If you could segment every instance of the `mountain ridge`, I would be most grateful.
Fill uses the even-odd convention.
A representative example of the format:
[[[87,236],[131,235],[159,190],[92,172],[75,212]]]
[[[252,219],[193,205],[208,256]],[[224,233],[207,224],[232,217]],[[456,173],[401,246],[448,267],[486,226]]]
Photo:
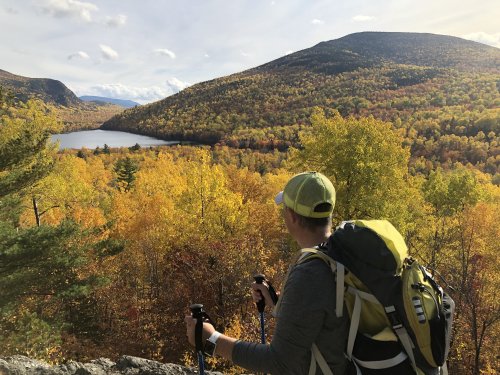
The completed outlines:
[[[36,97],[47,103],[69,107],[70,106],[79,106],[83,103],[75,94],[60,81],[48,78],[31,78],[18,75],[0,69],[0,85],[13,91],[14,95],[20,100],[25,101],[31,98]]]
[[[33,78],[17,75],[0,69],[0,88],[7,89],[18,100],[25,102],[30,99],[37,99],[42,101],[49,106],[56,115],[64,124],[63,132],[87,129],[96,129],[104,122],[124,109],[124,107],[109,103],[101,102],[86,102],[77,97],[73,92],[60,81],[48,78]]]
[[[97,96],[83,95],[85,96],[80,96],[79,99],[80,99],[87,102],[99,102],[104,103],[115,104],[125,108],[130,108],[141,105],[140,104],[140,103],[135,102],[135,101],[122,99]]]
[[[277,149],[284,150],[291,146],[300,146],[298,133],[310,126],[310,116],[314,107],[320,107],[329,113],[339,111],[342,116],[371,116],[393,123],[393,127],[403,134],[414,158],[425,157],[442,162],[454,162],[471,163],[494,174],[500,167],[494,157],[499,150],[495,142],[500,126],[500,49],[453,37],[433,34],[367,32],[352,34],[305,49],[242,72],[193,85],[174,95],[153,103],[124,111],[104,123],[101,128],[126,131],[167,139],[266,150]],[[493,136],[480,138],[492,132]]]

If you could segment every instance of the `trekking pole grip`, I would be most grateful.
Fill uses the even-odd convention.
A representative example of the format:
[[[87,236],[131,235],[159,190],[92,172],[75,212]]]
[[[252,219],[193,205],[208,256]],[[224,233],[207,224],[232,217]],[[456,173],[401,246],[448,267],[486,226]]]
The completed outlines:
[[[204,312],[202,304],[191,304],[190,308],[193,318],[196,319],[195,334],[195,347],[197,352],[203,352],[203,342],[202,338],[203,326],[203,322]]]
[[[266,304],[265,301],[264,296],[263,296],[261,291],[258,291],[260,294],[262,298],[260,301],[256,302],[256,305],[259,312],[262,313],[264,310]],[[265,275],[262,274],[258,274],[254,276],[254,281],[255,279],[256,284],[263,284],[263,282],[265,279]]]

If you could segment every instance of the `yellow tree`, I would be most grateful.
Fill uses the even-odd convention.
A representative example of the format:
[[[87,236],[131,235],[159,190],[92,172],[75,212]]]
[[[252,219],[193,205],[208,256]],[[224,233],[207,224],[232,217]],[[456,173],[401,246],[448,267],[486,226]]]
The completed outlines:
[[[31,195],[36,198],[38,209],[38,222],[44,222],[50,224],[59,224],[62,220],[71,218],[86,228],[96,227],[105,224],[105,219],[101,205],[104,193],[96,187],[101,187],[97,181],[102,178],[103,164],[95,161],[88,163],[83,159],[70,155],[62,155],[57,161],[51,174],[42,180],[31,189]],[[30,211],[25,211],[23,218],[24,225],[29,225],[35,218]]]
[[[427,215],[420,217],[417,224],[418,230],[411,243],[412,254],[444,279],[443,285],[449,284],[454,289],[448,290],[456,302],[453,348],[449,364],[453,373],[466,374],[484,372],[494,361],[490,352],[491,345],[498,336],[498,306],[497,299],[498,277],[498,247],[497,240],[499,227],[496,222],[498,215],[498,188],[492,185],[484,175],[462,168],[445,172],[439,169],[431,173],[429,177],[421,187],[428,207]]]
[[[357,218],[388,218],[401,228],[408,219],[404,217],[409,214],[406,209],[407,203],[410,199],[408,184],[408,170],[409,150],[402,147],[402,137],[391,129],[391,125],[373,118],[343,118],[337,111],[330,117],[326,117],[322,110],[316,109],[311,116],[312,128],[302,133],[300,138],[302,147],[300,150],[292,150],[290,163],[295,171],[316,170],[330,177],[337,191],[337,199],[334,217],[343,220]]]
[[[432,172],[422,186],[424,198],[430,208],[429,214],[420,225],[420,235],[423,246],[420,256],[424,258],[428,266],[435,269],[441,269],[445,268],[450,254],[453,250],[452,244],[459,230],[459,222],[461,215],[466,208],[474,206],[481,198],[483,188],[475,174],[471,171],[462,168],[447,172],[443,172],[440,168]]]
[[[467,209],[463,214],[460,225],[460,232],[456,242],[456,249],[449,261],[449,279],[456,288],[454,296],[457,307],[453,359],[452,363],[453,373],[474,374],[494,374],[499,370],[497,360],[500,329],[500,305],[498,301],[500,296],[500,264],[498,255],[500,248],[498,241],[500,237],[500,228],[498,224],[498,218],[500,214],[500,205],[492,203],[480,203],[475,206]]]
[[[189,183],[180,203],[188,215],[191,222],[195,223],[195,230],[191,235],[199,234],[202,239],[219,239],[236,234],[243,226],[247,220],[245,212],[241,210],[243,204],[241,195],[232,191],[227,184],[227,179],[221,167],[217,165],[212,165],[210,154],[205,150],[199,150],[193,159],[186,162],[183,167],[186,178]]]

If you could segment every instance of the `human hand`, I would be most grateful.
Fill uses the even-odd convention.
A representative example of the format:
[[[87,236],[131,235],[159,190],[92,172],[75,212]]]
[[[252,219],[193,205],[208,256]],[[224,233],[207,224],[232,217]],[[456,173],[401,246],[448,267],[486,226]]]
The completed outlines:
[[[263,281],[262,283],[257,283],[255,282],[251,284],[252,291],[251,289],[251,291],[252,297],[255,303],[259,303],[263,298],[266,306],[274,307],[274,303],[271,297],[269,290],[269,286],[267,282]]]
[[[187,315],[189,316],[185,316],[186,330],[186,335],[190,344],[194,347],[196,346],[195,341],[195,329],[197,321],[192,315]],[[215,330],[212,324],[205,322],[203,323],[202,340],[203,343],[210,337]]]

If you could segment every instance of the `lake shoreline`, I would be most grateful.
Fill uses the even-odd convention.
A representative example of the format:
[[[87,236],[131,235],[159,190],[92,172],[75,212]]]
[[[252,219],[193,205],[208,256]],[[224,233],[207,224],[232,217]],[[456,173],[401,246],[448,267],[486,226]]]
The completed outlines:
[[[59,150],[70,149],[78,150],[83,148],[90,149],[104,148],[106,144],[110,148],[132,147],[138,144],[141,147],[171,146],[174,145],[198,145],[200,144],[192,141],[178,140],[166,140],[144,135],[121,131],[98,129],[91,130],[82,130],[71,132],[54,134],[50,136],[53,142],[60,142]]]

